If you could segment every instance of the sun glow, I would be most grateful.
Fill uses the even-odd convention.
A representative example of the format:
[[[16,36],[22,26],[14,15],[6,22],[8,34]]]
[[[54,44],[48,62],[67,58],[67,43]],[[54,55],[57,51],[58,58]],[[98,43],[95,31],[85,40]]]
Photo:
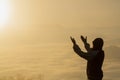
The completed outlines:
[[[9,0],[0,0],[0,27],[4,27],[8,22],[10,15],[10,13],[11,9],[10,11],[11,8]]]

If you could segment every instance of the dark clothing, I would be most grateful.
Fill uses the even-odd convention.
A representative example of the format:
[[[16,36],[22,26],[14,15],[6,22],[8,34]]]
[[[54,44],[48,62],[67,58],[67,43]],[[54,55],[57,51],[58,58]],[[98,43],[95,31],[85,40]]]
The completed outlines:
[[[77,45],[73,47],[75,52],[81,57],[87,60],[87,68],[86,72],[87,74],[88,80],[102,80],[103,76],[102,66],[104,59],[104,51],[100,50],[95,50],[88,48],[90,47],[86,48],[89,49],[87,51],[89,52],[86,53],[80,50],[78,46]]]
[[[96,56],[92,59],[91,60],[87,60],[87,76],[89,80],[102,80],[103,75],[102,66],[104,59],[104,51],[99,51]]]

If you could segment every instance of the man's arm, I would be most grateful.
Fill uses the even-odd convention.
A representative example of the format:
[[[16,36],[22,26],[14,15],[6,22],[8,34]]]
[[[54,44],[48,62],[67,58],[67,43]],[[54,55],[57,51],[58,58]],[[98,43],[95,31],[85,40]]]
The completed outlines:
[[[97,52],[98,51],[89,51],[86,53],[82,51],[81,51],[80,47],[76,44],[76,42],[74,38],[70,37],[73,44],[73,49],[76,54],[83,58],[87,60],[91,60],[92,59],[96,56]]]
[[[81,57],[87,60],[91,60],[96,56],[98,51],[93,51],[85,52],[81,51],[81,50],[78,45],[73,45],[73,49],[75,52],[77,54]]]
[[[82,51],[79,53],[81,56],[81,57],[87,60],[91,60],[97,55],[98,51],[91,51],[86,53]]]

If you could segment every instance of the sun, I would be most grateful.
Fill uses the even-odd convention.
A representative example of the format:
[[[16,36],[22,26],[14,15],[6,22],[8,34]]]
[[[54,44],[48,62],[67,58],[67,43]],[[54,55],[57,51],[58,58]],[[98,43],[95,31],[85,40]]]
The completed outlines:
[[[11,8],[9,0],[0,0],[0,27],[4,27],[7,23],[9,19],[10,15],[10,6]]]

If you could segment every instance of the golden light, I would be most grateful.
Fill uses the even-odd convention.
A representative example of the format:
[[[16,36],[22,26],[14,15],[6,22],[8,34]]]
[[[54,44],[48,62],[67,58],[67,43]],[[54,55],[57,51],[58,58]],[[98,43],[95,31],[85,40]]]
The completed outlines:
[[[0,28],[3,27],[8,23],[10,15],[10,10],[11,12],[10,8],[11,10],[10,1],[8,0],[0,0]]]

